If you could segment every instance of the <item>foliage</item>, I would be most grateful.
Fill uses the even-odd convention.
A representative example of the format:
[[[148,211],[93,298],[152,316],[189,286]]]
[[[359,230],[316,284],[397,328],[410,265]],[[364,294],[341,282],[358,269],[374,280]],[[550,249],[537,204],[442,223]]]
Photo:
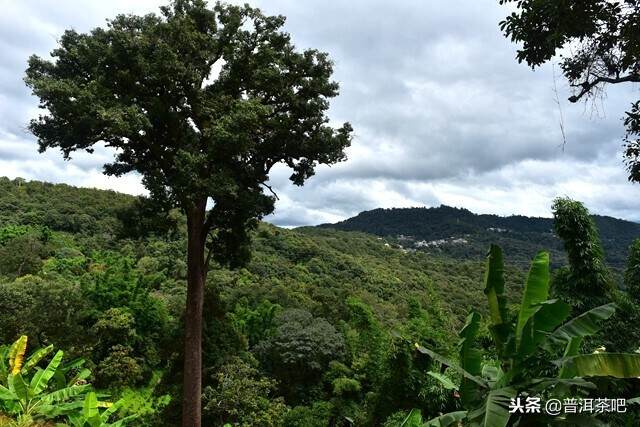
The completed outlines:
[[[203,367],[206,413],[203,423],[253,423],[228,414],[244,412],[277,425],[307,426],[320,425],[399,425],[415,407],[425,420],[462,409],[459,394],[474,396],[472,379],[461,388],[463,375],[450,368],[441,373],[441,363],[415,351],[414,341],[439,354],[450,354],[457,344],[453,330],[463,328],[470,307],[492,323],[481,321],[474,339],[467,335],[467,355],[482,350],[482,380],[501,364],[490,325],[503,318],[515,330],[515,316],[521,307],[507,302],[523,299],[526,272],[507,255],[502,266],[503,291],[498,279],[484,280],[480,262],[384,245],[389,241],[362,233],[309,227],[289,230],[262,223],[253,236],[254,257],[243,269],[231,270],[216,264],[208,272],[204,305]],[[119,210],[109,210],[108,192],[86,190],[36,183],[7,181],[7,192],[0,195],[0,204],[11,199],[12,210],[0,210],[9,225],[30,218],[28,234],[41,229],[45,216],[24,216],[27,210],[54,215],[65,210],[47,198],[47,190],[66,201],[80,200],[89,212],[100,212],[95,221],[102,227],[100,233],[51,229],[41,267],[31,275],[0,277],[0,340],[11,343],[22,334],[29,334],[31,347],[57,346],[65,349],[65,355],[85,357],[93,373],[91,381],[113,401],[123,400],[116,417],[138,416],[129,424],[150,427],[178,424],[182,351],[181,319],[184,312],[186,279],[184,215],[180,215],[175,230],[153,232],[153,226],[127,239],[118,212],[139,206],[134,197],[116,195],[113,203]],[[639,347],[633,323],[640,319],[634,294],[614,291],[610,296],[618,307],[602,331],[586,337],[581,347],[588,353],[602,344],[610,351],[634,351]],[[549,349],[536,347],[522,371],[527,378],[557,379],[559,368],[549,361],[562,359],[561,349],[564,333],[561,327],[558,339],[549,337]],[[640,390],[635,382],[590,378],[600,396],[638,396]],[[578,325],[591,333],[599,329],[603,314],[597,311],[582,318]],[[596,217],[595,222],[616,237],[625,229],[621,223],[607,223]],[[298,364],[293,372],[277,372],[284,356]],[[225,402],[223,411],[216,412],[212,399]],[[605,419],[614,426],[633,418]],[[626,343],[626,348],[616,348],[608,339]],[[262,352],[264,344],[283,353]],[[219,380],[219,372],[227,373],[225,387]],[[257,394],[241,384],[256,384]],[[335,354],[323,347],[337,344]],[[566,323],[566,329],[574,331],[576,323]],[[500,271],[498,262],[487,273]],[[397,337],[409,337],[411,345]],[[77,372],[72,366],[67,378]],[[74,213],[83,212],[74,204]]]
[[[533,260],[517,316],[514,320],[509,319],[506,309],[501,251],[499,247],[492,246],[487,257],[486,288],[491,315],[490,328],[498,357],[497,363],[491,360],[482,365],[481,354],[474,344],[480,324],[480,316],[472,312],[459,335],[460,365],[453,363],[431,350],[416,344],[418,351],[439,362],[445,367],[455,371],[463,377],[459,387],[462,405],[466,411],[464,417],[469,422],[485,426],[503,426],[526,418],[529,423],[533,417],[538,426],[556,423],[572,423],[571,414],[555,417],[544,414],[531,414],[509,413],[507,406],[510,400],[522,394],[535,396],[563,398],[577,393],[584,394],[597,386],[581,377],[599,377],[636,378],[640,372],[640,354],[608,353],[579,354],[579,344],[585,337],[593,335],[599,329],[596,322],[611,317],[616,307],[612,304],[597,307],[563,324],[569,312],[569,306],[559,300],[549,300],[549,261],[547,252],[540,252]],[[543,378],[541,374],[555,371],[547,366],[540,366],[541,359],[535,356],[544,350],[550,355],[565,346],[564,356],[552,363],[558,368],[553,376]],[[442,419],[430,421],[442,426]],[[450,425],[457,417],[452,417],[451,421],[443,425]],[[444,381],[445,386],[450,386],[450,381]],[[545,364],[551,364],[547,355]]]
[[[526,268],[530,260],[541,246],[545,248],[551,253],[553,266],[561,266],[566,258],[561,241],[553,234],[554,220],[550,218],[534,218],[515,215],[505,217],[487,214],[476,214],[465,209],[442,205],[434,208],[402,208],[378,209],[362,212],[353,217],[334,224],[323,224],[322,227],[350,231],[358,231],[378,235],[407,250],[423,251],[433,255],[467,260],[472,259],[483,260],[488,246],[493,243],[500,245],[508,255],[508,262]],[[591,217],[601,231],[607,264],[616,268],[624,268],[627,255],[627,248],[636,237],[640,236],[640,225],[632,222],[615,219],[610,217],[595,215]]]
[[[287,408],[282,398],[274,397],[277,386],[276,381],[260,375],[259,371],[252,364],[238,357],[234,357],[223,365],[215,375],[214,386],[206,387],[203,394],[204,425],[219,426],[225,421],[240,426],[280,426]]]
[[[571,303],[574,310],[578,313],[608,302],[608,295],[612,288],[610,277],[604,262],[604,254],[596,226],[583,204],[566,198],[559,198],[554,201],[552,208],[554,216],[554,226],[557,234],[563,240],[569,263],[569,271],[561,276],[561,280],[556,280],[554,284],[555,294]]]
[[[333,326],[324,319],[314,317],[307,311],[299,309],[287,309],[275,318],[276,327],[272,336],[267,337],[257,344],[255,351],[266,370],[272,374],[279,382],[281,391],[288,401],[295,402],[304,401],[308,386],[312,385],[316,382],[332,360],[340,360],[344,357],[345,349],[344,338]]]
[[[636,239],[629,248],[629,255],[626,268],[624,274],[624,283],[625,289],[632,299],[640,302],[640,239]]]
[[[89,370],[83,369],[70,379],[66,379],[66,373],[62,363],[64,353],[60,350],[55,353],[44,368],[38,367],[53,351],[53,346],[42,348],[26,356],[28,340],[26,336],[22,336],[9,347],[0,348],[0,371],[1,375],[0,392],[0,410],[21,420],[30,420],[34,418],[54,418],[63,414],[67,410],[75,408],[78,403],[91,388],[83,382],[90,374]]]
[[[134,415],[120,419],[112,423],[109,421],[123,403],[123,399],[111,404],[99,401],[95,392],[89,392],[86,395],[80,410],[68,414],[67,417],[69,424],[74,427],[121,427],[126,425],[137,417]],[[107,407],[104,411],[100,412],[100,407]]]

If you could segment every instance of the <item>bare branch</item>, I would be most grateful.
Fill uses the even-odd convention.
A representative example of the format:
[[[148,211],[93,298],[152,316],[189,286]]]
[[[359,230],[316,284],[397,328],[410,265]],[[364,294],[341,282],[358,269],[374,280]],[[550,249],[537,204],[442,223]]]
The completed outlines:
[[[265,183],[261,183],[261,185],[262,185],[268,189],[275,198],[276,200],[280,200],[277,194],[272,188],[271,186]]]
[[[573,103],[577,102],[581,98],[586,94],[590,92],[594,87],[601,83],[609,83],[614,84],[628,82],[640,82],[640,74],[630,74],[622,77],[613,78],[609,77],[598,77],[590,82],[588,80],[580,84],[575,84],[571,86],[576,87],[582,87],[581,91],[576,95],[569,97],[568,100]]]

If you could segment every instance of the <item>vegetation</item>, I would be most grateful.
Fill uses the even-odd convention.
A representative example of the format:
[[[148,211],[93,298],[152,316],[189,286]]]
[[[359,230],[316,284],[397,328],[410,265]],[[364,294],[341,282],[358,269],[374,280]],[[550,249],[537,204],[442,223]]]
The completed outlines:
[[[15,417],[18,425],[27,425],[38,419],[65,418],[70,425],[77,427],[88,425],[92,427],[119,427],[124,425],[135,417],[134,415],[109,423],[122,401],[118,401],[114,404],[98,401],[96,393],[91,390],[91,386],[84,381],[92,374],[89,370],[83,367],[85,360],[79,359],[67,364],[62,363],[64,354],[62,350],[56,351],[44,369],[37,366],[53,352],[53,344],[37,350],[27,357],[28,337],[23,335],[10,346],[0,347],[0,410]],[[101,413],[97,410],[99,406],[109,408]]]
[[[497,246],[492,246],[487,257],[485,288],[490,314],[489,329],[497,358],[483,361],[475,342],[480,327],[481,317],[472,311],[459,335],[459,365],[416,343],[418,351],[441,363],[443,367],[460,375],[461,381],[457,387],[451,379],[436,372],[430,373],[447,387],[459,389],[463,410],[440,416],[427,424],[446,426],[463,419],[473,425],[485,426],[570,424],[584,425],[585,413],[552,415],[544,413],[511,412],[507,405],[521,395],[538,397],[544,401],[578,396],[587,397],[597,386],[583,377],[634,378],[640,376],[640,354],[598,352],[590,354],[578,354],[583,338],[594,335],[598,330],[597,322],[610,318],[616,309],[614,303],[600,306],[586,312],[571,320],[564,322],[571,310],[569,305],[557,299],[548,299],[550,283],[548,253],[540,252],[533,260],[517,316],[509,314],[504,289],[502,250]],[[595,419],[588,415],[590,424],[597,424]]]
[[[113,163],[105,165],[105,174],[119,176],[132,171],[139,173],[154,202],[166,209],[180,208],[187,218],[187,287],[184,335],[183,426],[200,426],[204,289],[210,259],[235,267],[243,264],[249,255],[248,232],[256,227],[257,220],[273,211],[276,194],[264,193],[272,167],[280,162],[292,169],[291,182],[301,186],[319,164],[332,164],[345,159],[344,149],[350,144],[351,126],[347,123],[337,130],[327,124],[328,99],[338,95],[338,83],[331,81],[332,65],[326,54],[312,49],[297,53],[287,33],[281,31],[285,18],[265,15],[255,8],[218,3],[210,10],[205,0],[176,0],[161,9],[161,15],[121,15],[110,21],[107,28],[97,28],[85,35],[70,29],[63,34],[49,61],[34,55],[30,58],[25,80],[46,112],[30,123],[29,129],[38,139],[41,151],[58,147],[66,159],[77,150],[92,152],[97,142],[118,150]],[[118,359],[129,358],[126,347],[119,350]],[[217,66],[222,68],[217,76],[213,73]],[[130,369],[135,361],[127,360]]]
[[[213,263],[206,282],[203,375],[203,425],[325,426],[330,425],[398,425],[410,416],[431,419],[442,414],[480,408],[495,384],[489,375],[508,375],[503,386],[545,397],[569,392],[632,398],[640,394],[637,383],[585,378],[579,382],[560,377],[560,367],[552,362],[563,360],[563,346],[578,325],[590,324],[574,354],[590,354],[602,345],[612,352],[634,352],[640,345],[633,323],[640,319],[636,294],[624,291],[636,288],[637,244],[632,245],[623,288],[605,291],[603,307],[589,307],[587,316],[570,299],[562,303],[537,292],[534,304],[530,295],[543,284],[545,292],[563,300],[562,287],[555,288],[564,271],[589,271],[585,255],[567,256],[585,268],[563,267],[549,273],[547,254],[536,259],[537,272],[528,274],[505,253],[506,263],[499,268],[503,253],[493,246],[488,269],[476,261],[402,250],[373,235],[309,227],[289,231],[261,223],[252,236],[254,256],[243,268],[233,270]],[[90,391],[95,391],[97,401],[119,401],[108,423],[136,415],[130,424],[144,426],[176,425],[180,424],[181,322],[184,308],[187,268],[183,259],[187,232],[184,217],[178,212],[160,212],[147,217],[147,226],[131,230],[126,218],[145,212],[147,200],[108,192],[0,178],[1,200],[5,205],[1,249],[27,236],[40,242],[43,251],[33,252],[27,247],[12,246],[13,253],[36,267],[27,273],[14,265],[3,271],[0,280],[0,342],[11,343],[22,335],[29,335],[30,348],[64,348],[64,360],[84,359],[86,390],[68,402],[82,409]],[[81,226],[70,232],[64,223],[48,222],[65,207],[42,195],[53,191],[65,200],[85,197],[84,205],[74,204]],[[497,349],[494,316],[504,311],[507,325],[498,337],[503,343],[525,335],[536,343],[532,350],[526,343],[509,351]],[[562,201],[567,209],[557,209],[557,216],[565,215],[569,241],[571,223],[590,224],[588,212],[576,202]],[[539,321],[551,309],[576,318],[571,323],[562,318],[545,326],[548,335],[540,335]],[[62,411],[33,414],[33,420],[73,423]],[[452,367],[457,364],[489,387],[476,387]],[[447,369],[442,373],[442,360],[416,350],[415,343],[430,352],[447,355]],[[531,323],[517,321],[524,304],[530,308]],[[481,355],[479,368],[471,366],[466,358]],[[453,338],[461,327],[464,351]],[[0,411],[14,419],[20,415],[4,407]],[[41,362],[46,367],[53,357],[53,349]],[[83,224],[101,224],[99,233]],[[499,305],[482,303],[490,295]],[[638,415],[630,409],[624,422]],[[479,313],[467,320],[469,308]],[[596,227],[588,237],[598,240]],[[109,203],[112,193],[119,203]],[[97,414],[106,413],[97,403]]]
[[[554,232],[554,220],[550,218],[534,218],[519,216],[478,215],[467,210],[443,205],[435,208],[405,208],[377,209],[363,212],[352,218],[333,224],[324,224],[323,227],[349,231],[358,231],[378,235],[409,250],[420,250],[434,255],[482,261],[490,244],[499,244],[508,256],[511,263],[519,264],[524,270],[540,248],[546,248],[551,256],[552,266],[556,267],[566,263],[566,257],[562,242]],[[616,270],[623,270],[626,264],[628,246],[640,235],[640,225],[632,222],[596,215],[592,219],[600,232],[606,263]]]

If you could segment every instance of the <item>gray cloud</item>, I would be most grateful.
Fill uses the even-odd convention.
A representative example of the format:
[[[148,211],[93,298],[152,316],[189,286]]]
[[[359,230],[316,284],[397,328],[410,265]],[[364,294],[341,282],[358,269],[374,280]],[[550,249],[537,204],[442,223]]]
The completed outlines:
[[[267,219],[277,224],[292,226],[338,220],[368,208],[399,206],[431,206],[444,203],[484,212],[548,215],[551,199],[560,194],[583,200],[595,212],[639,220],[637,189],[627,182],[621,159],[622,114],[637,92],[630,86],[612,88],[603,102],[585,106],[567,103],[568,89],[560,77],[556,79],[567,139],[563,148],[559,123],[560,112],[555,100],[553,68],[549,65],[534,72],[514,59],[516,48],[500,34],[497,24],[508,12],[493,0],[416,1],[406,0],[391,3],[380,0],[327,1],[259,0],[252,2],[269,13],[287,15],[286,28],[299,48],[317,48],[329,52],[335,63],[335,78],[341,83],[341,95],[332,101],[331,123],[352,122],[356,131],[348,162],[330,167],[319,167],[316,175],[302,188],[288,184],[286,167],[275,169],[271,180],[280,197],[275,214]],[[27,120],[37,114],[36,103],[21,80],[29,54],[47,55],[65,27],[86,31],[118,13],[153,13],[163,1],[108,2],[31,0],[7,3],[0,18],[0,175],[21,176],[139,193],[144,191],[135,175],[117,179],[100,176],[101,166],[112,154],[104,147],[93,155],[79,154],[70,162],[64,162],[58,153],[37,154],[36,141],[24,131]]]

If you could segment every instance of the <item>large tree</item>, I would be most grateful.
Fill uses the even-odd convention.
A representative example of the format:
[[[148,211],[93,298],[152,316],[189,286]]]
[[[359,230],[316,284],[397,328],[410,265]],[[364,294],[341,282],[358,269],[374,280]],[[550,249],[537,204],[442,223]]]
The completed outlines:
[[[500,4],[514,3],[516,9],[499,24],[506,37],[521,45],[517,53],[517,60],[535,68],[551,60],[559,53],[561,70],[574,91],[569,100],[574,103],[603,93],[607,84],[631,84],[640,82],[640,0],[499,0]],[[625,145],[625,160],[631,181],[640,182],[640,101],[634,101],[623,119],[626,128]]]
[[[158,15],[121,15],[86,34],[68,30],[62,36],[50,60],[31,56],[25,78],[45,112],[30,123],[30,130],[37,136],[41,151],[58,147],[66,159],[80,149],[91,153],[97,143],[115,149],[115,162],[104,165],[104,173],[117,176],[134,171],[140,175],[151,197],[169,207],[179,207],[186,213],[188,232],[188,284],[185,320],[183,426],[200,426],[203,290],[210,259],[235,267],[247,259],[250,230],[262,216],[273,212],[276,197],[268,185],[269,171],[280,162],[292,169],[291,182],[301,186],[319,164],[332,164],[345,159],[344,149],[349,145],[352,130],[348,122],[336,130],[327,123],[328,100],[338,94],[338,84],[331,80],[332,64],[327,55],[316,50],[297,51],[283,30],[284,16],[265,16],[256,8],[234,6],[218,3],[210,9],[204,0],[175,0]]]

